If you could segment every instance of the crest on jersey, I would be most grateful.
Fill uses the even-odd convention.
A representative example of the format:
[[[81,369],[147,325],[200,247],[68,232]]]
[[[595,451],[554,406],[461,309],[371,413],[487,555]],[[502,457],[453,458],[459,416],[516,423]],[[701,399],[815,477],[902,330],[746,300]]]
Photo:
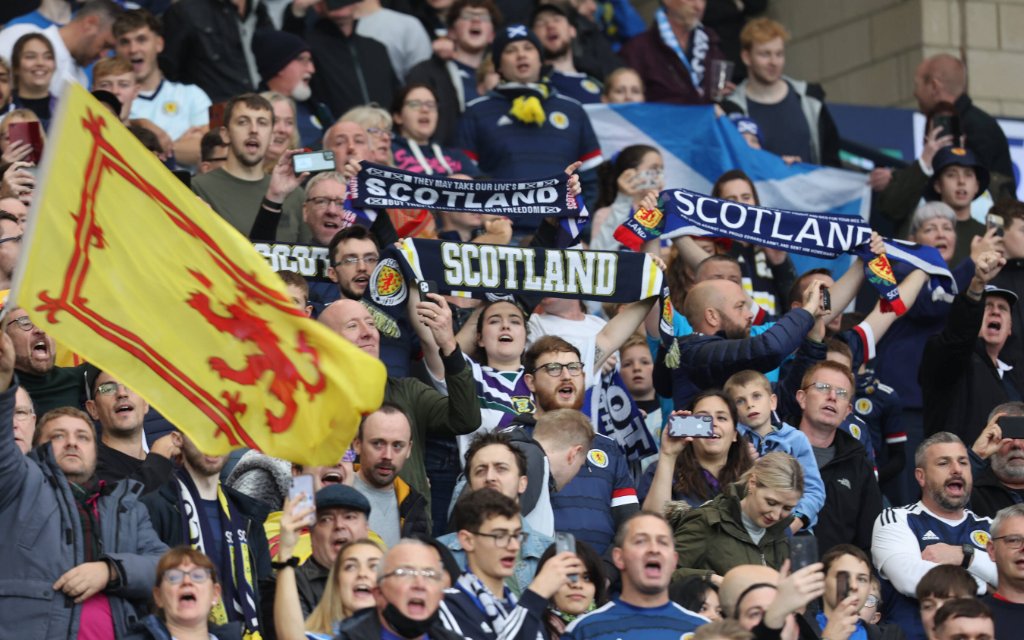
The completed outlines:
[[[550,123],[557,129],[564,130],[568,128],[569,124],[569,119],[567,115],[559,111],[555,111],[550,114],[549,119]]]
[[[581,87],[586,91],[591,94],[596,95],[601,92],[601,88],[596,82],[589,78],[588,78],[581,81]]]
[[[973,544],[981,549],[985,549],[990,541],[990,537],[989,533],[983,530],[975,530],[970,535],[970,539]]]
[[[862,431],[859,425],[851,423],[849,426],[851,435],[860,440],[862,436]]]
[[[606,468],[609,462],[607,454],[603,450],[597,449],[590,449],[587,455],[587,460],[596,467],[602,468]]]
[[[532,399],[528,396],[513,396],[511,399],[512,406],[515,411],[520,414],[529,413],[533,413],[535,409]]]
[[[165,114],[170,115],[174,115],[178,113],[179,109],[179,105],[174,101],[168,101],[163,104],[163,110]]]
[[[396,306],[404,302],[407,296],[407,289],[399,266],[395,258],[385,258],[379,262],[370,278],[370,294],[373,301],[379,305],[387,307]]]
[[[855,411],[859,414],[864,415],[869,415],[873,408],[873,404],[871,400],[867,398],[860,398],[856,400],[854,407]]]

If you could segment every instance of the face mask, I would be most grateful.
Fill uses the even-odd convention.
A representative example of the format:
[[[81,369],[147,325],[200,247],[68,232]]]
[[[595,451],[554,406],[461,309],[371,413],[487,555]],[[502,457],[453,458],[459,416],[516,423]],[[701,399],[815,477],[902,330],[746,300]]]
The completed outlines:
[[[415,620],[406,616],[396,607],[390,603],[383,610],[382,615],[387,624],[399,635],[405,638],[416,638],[427,632],[436,621],[439,615],[436,609],[430,618],[423,620]]]

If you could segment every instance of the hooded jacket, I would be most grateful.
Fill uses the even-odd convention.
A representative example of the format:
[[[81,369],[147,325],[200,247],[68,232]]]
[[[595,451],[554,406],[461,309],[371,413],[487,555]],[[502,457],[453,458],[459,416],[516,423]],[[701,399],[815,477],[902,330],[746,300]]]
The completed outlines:
[[[760,542],[755,544],[742,522],[740,501],[746,494],[746,487],[741,483],[733,483],[712,500],[699,507],[685,512],[681,517],[675,512],[670,512],[669,518],[674,530],[675,547],[678,554],[678,567],[673,575],[673,579],[690,575],[725,574],[729,569],[742,564],[757,564],[779,569],[784,560],[788,559],[790,550],[788,528],[793,518],[789,516],[767,528]]]
[[[0,522],[7,523],[0,535],[0,553],[4,568],[0,576],[0,636],[29,640],[75,639],[78,635],[82,607],[52,586],[62,575],[85,561],[82,526],[70,485],[57,463],[48,443],[24,456],[9,431],[0,440]],[[143,485],[132,480],[117,484],[97,500],[100,525],[98,535],[103,552],[99,559],[111,560],[117,571],[118,588],[103,591],[108,596],[116,637],[125,637],[142,618],[138,611],[149,600],[155,580],[157,561],[168,548],[155,534],[147,511],[138,500]],[[0,393],[0,423],[11,425],[17,384]]]
[[[837,429],[832,445],[835,449],[834,459],[819,469],[826,491],[825,503],[818,515],[818,523],[815,530],[819,550],[825,551],[840,543],[850,543],[860,548],[870,555],[874,521],[882,510],[881,492],[863,446],[855,438],[844,431]]]

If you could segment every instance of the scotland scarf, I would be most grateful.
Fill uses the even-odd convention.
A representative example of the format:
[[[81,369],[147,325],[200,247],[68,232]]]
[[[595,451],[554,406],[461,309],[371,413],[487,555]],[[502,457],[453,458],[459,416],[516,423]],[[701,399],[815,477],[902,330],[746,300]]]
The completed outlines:
[[[608,436],[616,440],[626,453],[628,464],[635,480],[641,477],[640,465],[642,460],[658,452],[658,445],[646,427],[645,421],[635,401],[629,392],[618,370],[602,375],[599,381],[588,389],[581,412],[589,416],[598,433]]]
[[[257,640],[261,638],[258,608],[256,602],[256,576],[248,543],[246,522],[237,509],[231,505],[219,482],[217,489],[217,499],[220,521],[215,529],[201,511],[199,491],[191,477],[184,469],[176,472],[178,487],[178,508],[183,520],[183,526],[188,535],[188,546],[206,553],[214,548],[215,530],[223,537],[220,542],[221,558],[214,558],[222,589],[222,596],[210,611],[210,622],[216,625],[225,625],[229,620],[240,619],[244,627],[243,636],[246,640]]]
[[[370,211],[381,208],[424,209],[432,211],[482,213],[506,216],[512,219],[555,217],[560,219],[561,229],[567,238],[559,244],[570,246],[577,243],[582,226],[590,216],[580,196],[569,195],[568,176],[563,174],[541,179],[525,181],[472,181],[413,173],[364,162],[358,174],[350,180],[347,208],[365,220],[370,219]]]
[[[407,277],[419,281],[435,281],[440,292],[463,297],[481,297],[503,294],[531,294],[552,297],[626,303],[657,296],[661,293],[663,274],[650,256],[642,253],[524,248],[499,245],[449,242],[409,238],[403,241],[401,252]]]
[[[698,24],[690,33],[687,44],[688,53],[683,48],[674,33],[664,8],[659,8],[656,12],[655,17],[660,36],[664,44],[668,47],[677,55],[689,74],[693,85],[699,94],[704,95],[703,82],[705,71],[705,60],[710,47],[710,40],[702,25]]]
[[[638,211],[615,231],[615,238],[636,251],[645,241],[660,237],[672,238],[683,235],[727,237],[785,251],[824,258],[834,258],[844,253],[852,254],[864,260],[866,279],[878,290],[884,306],[900,315],[905,311],[889,261],[905,262],[931,275],[933,279],[933,290],[942,297],[956,294],[956,283],[937,250],[905,242],[886,240],[886,254],[875,256],[869,249],[871,228],[860,218],[832,214],[804,213],[745,204],[713,198],[683,189],[661,191],[658,209]]]
[[[330,265],[327,252],[329,248],[322,246],[280,242],[253,242],[256,251],[264,257],[274,272],[285,270],[293,271],[301,275],[309,282],[331,282],[329,275]]]

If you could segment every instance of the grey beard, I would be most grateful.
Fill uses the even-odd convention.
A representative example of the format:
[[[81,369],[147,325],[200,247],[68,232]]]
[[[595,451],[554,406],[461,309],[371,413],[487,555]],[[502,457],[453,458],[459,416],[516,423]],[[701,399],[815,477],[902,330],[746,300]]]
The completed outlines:
[[[1007,481],[1015,483],[1024,482],[1024,465],[1010,465],[1008,456],[998,455],[992,456],[991,467],[993,472],[1000,481]]]
[[[309,84],[305,82],[300,82],[295,86],[291,92],[291,97],[298,102],[304,102],[310,98],[312,93]]]

